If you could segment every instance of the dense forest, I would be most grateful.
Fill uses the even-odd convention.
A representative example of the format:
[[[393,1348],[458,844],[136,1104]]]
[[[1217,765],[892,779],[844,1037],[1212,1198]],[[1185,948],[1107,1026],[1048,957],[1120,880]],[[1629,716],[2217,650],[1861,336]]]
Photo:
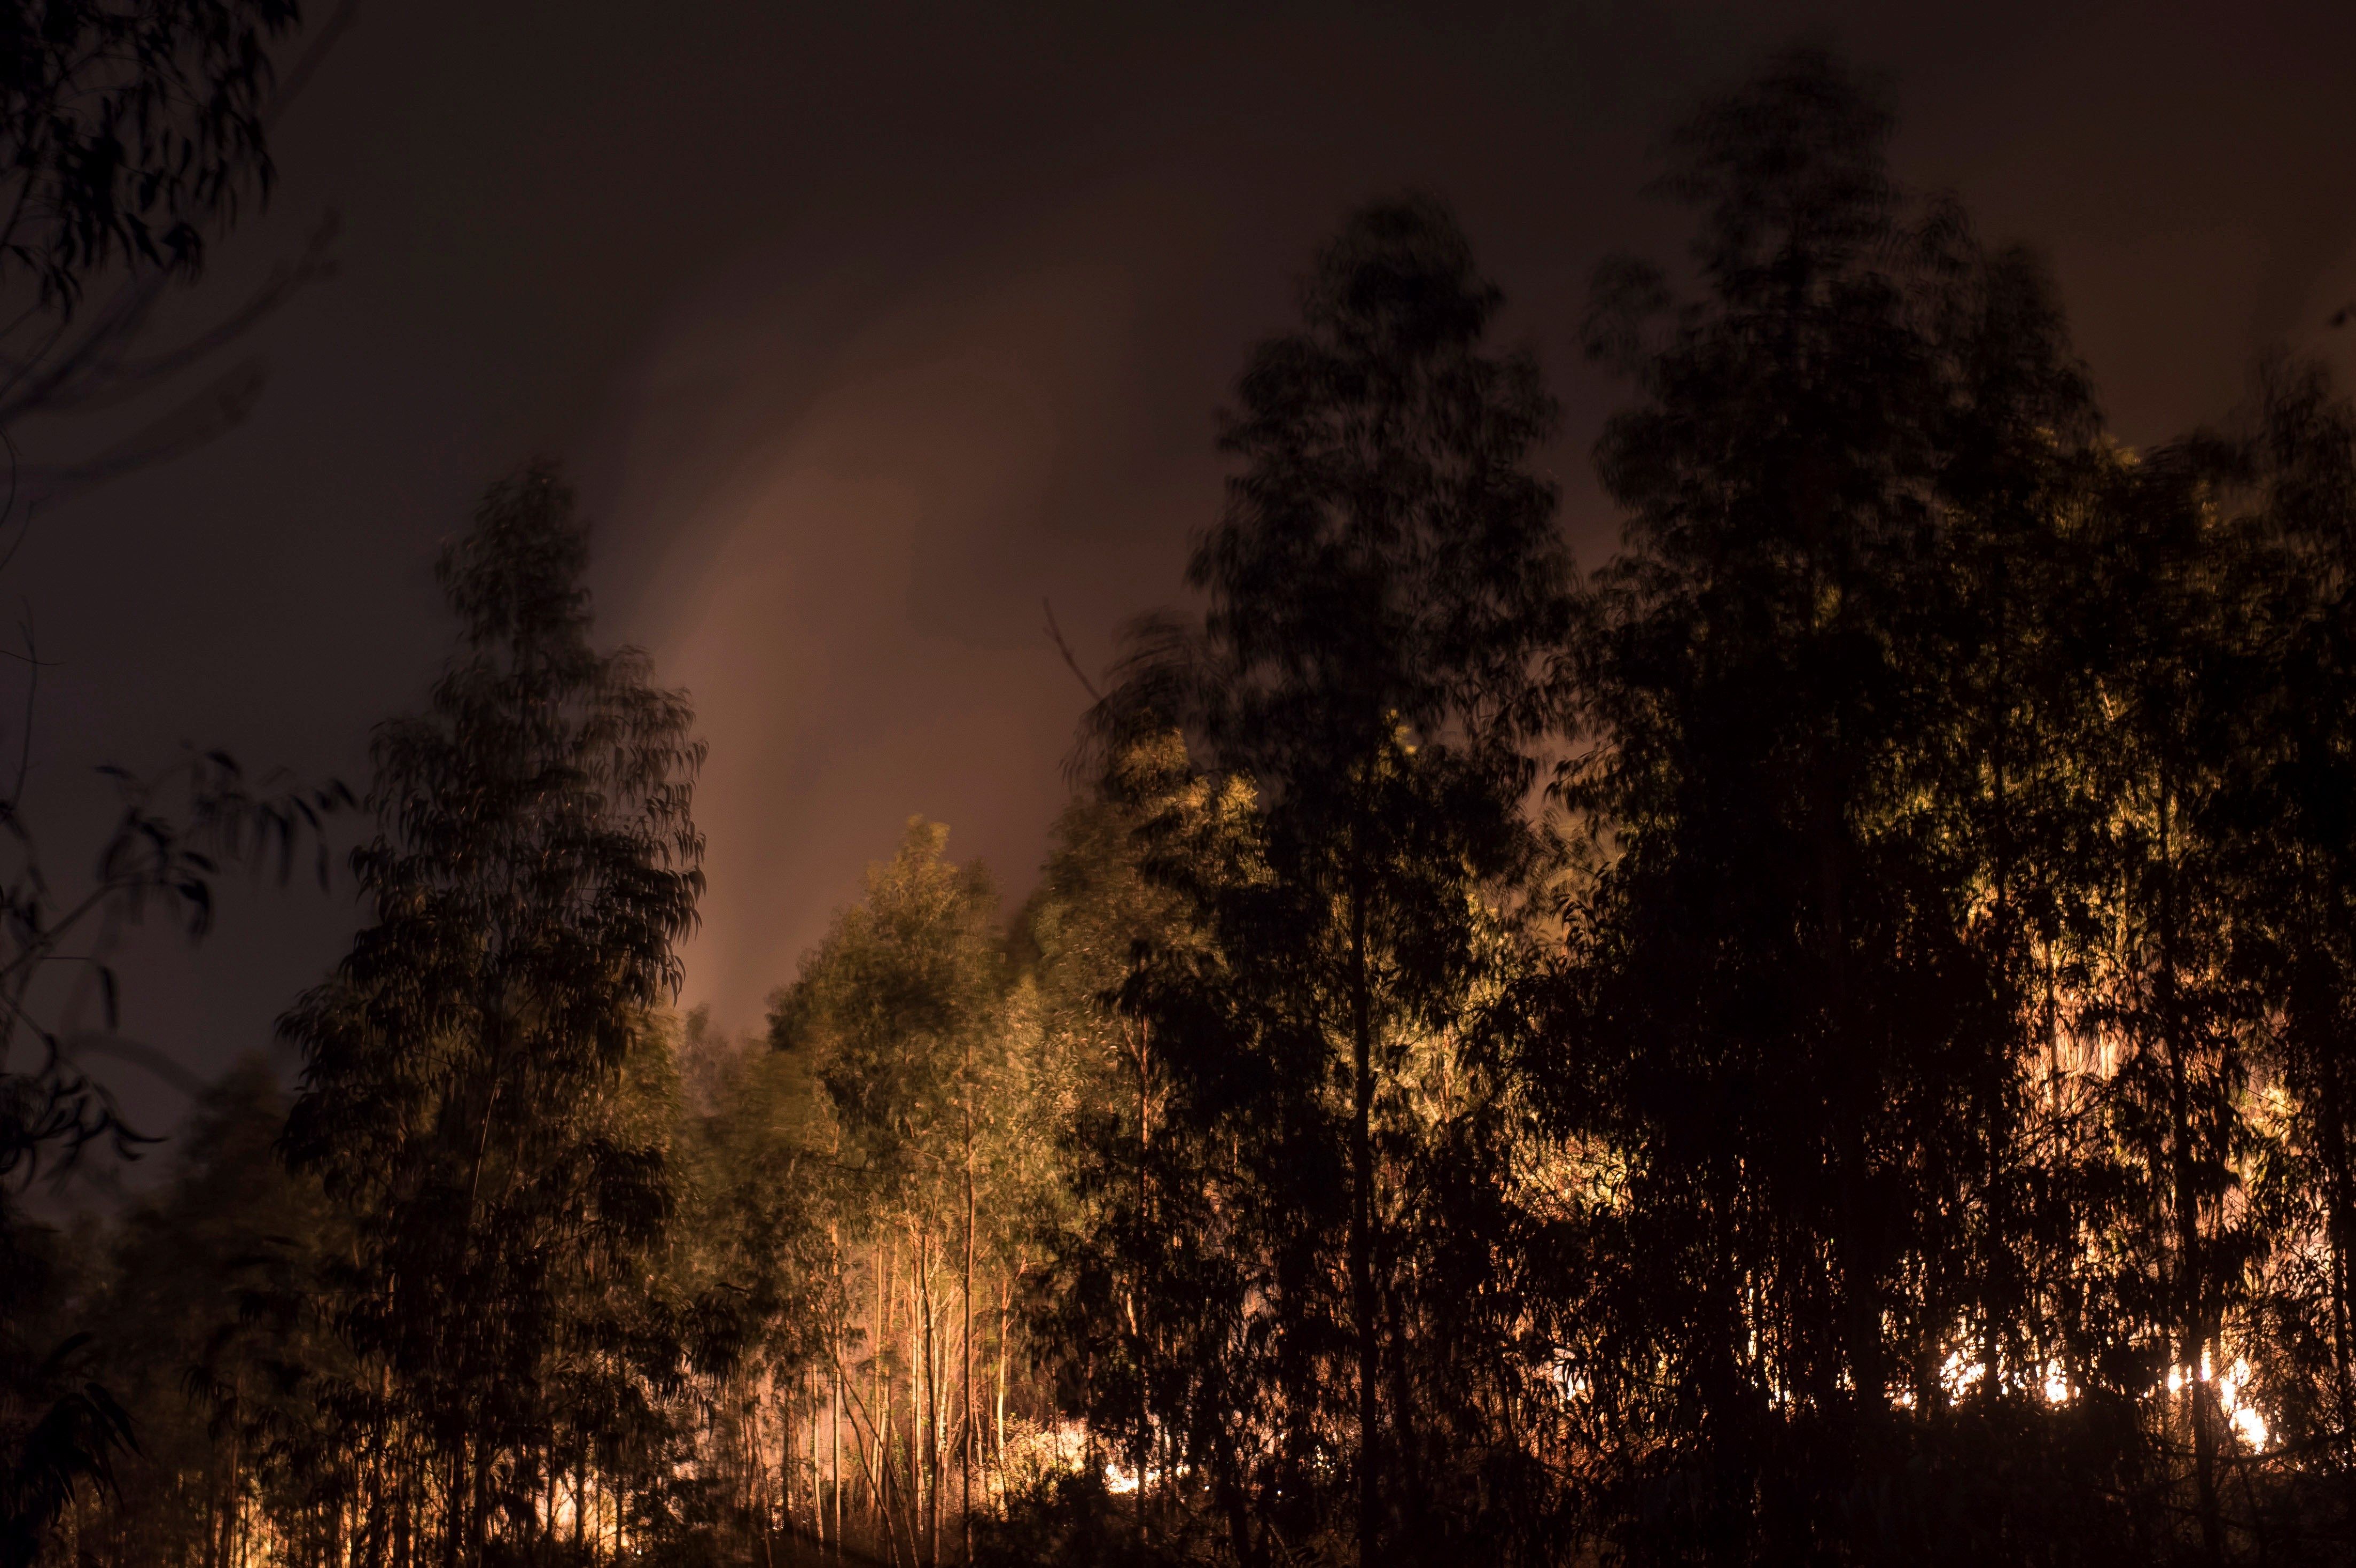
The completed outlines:
[[[439,560],[454,651],[413,713],[379,725],[365,787],[268,795],[216,756],[167,781],[133,781],[87,902],[45,876],[14,795],[0,978],[0,1566],[781,1563],[2320,1563],[2356,1546],[2356,415],[2317,366],[2270,359],[2212,428],[2138,451],[2110,434],[2039,258],[1984,243],[1956,203],[1897,181],[1879,90],[1831,56],[1796,53],[1694,113],[1665,144],[1661,187],[1690,214],[1688,255],[1602,271],[1582,347],[1624,379],[1594,458],[1624,533],[1608,562],[1572,561],[1544,462],[1558,416],[1536,353],[1497,342],[1502,297],[1437,199],[1387,199],[1349,215],[1304,275],[1295,326],[1249,349],[1218,427],[1230,478],[1172,612],[1141,620],[1091,691],[1046,863],[1019,908],[929,820],[912,820],[744,1040],[676,1005],[708,855],[691,805],[702,752],[688,698],[593,625],[586,523],[547,464],[497,484]],[[51,5],[52,33],[0,39],[0,97],[18,201],[0,261],[109,366],[138,320],[84,297],[91,278],[167,287],[269,177],[263,143],[287,5]],[[80,922],[141,901],[203,928],[210,878],[233,859],[298,868],[352,819],[361,926],[342,963],[284,1011],[296,1083],[256,1058],[211,1087],[145,1197],[72,1226],[25,1205],[44,1173],[136,1138],[42,1009]]]

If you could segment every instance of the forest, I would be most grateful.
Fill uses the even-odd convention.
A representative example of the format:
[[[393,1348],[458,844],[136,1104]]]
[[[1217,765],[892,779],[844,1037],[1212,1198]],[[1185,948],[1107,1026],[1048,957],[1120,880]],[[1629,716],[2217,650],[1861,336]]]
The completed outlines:
[[[1955,200],[1898,179],[1883,90],[1834,54],[1796,51],[1690,112],[1648,173],[1685,215],[1688,251],[1599,272],[1582,347],[1623,389],[1592,457],[1622,529],[1609,560],[1575,562],[1542,455],[1562,416],[1535,351],[1503,340],[1500,295],[1440,198],[1386,197],[1344,216],[1303,272],[1292,326],[1239,352],[1217,439],[1229,477],[1168,612],[1139,620],[1089,690],[1044,868],[1019,902],[936,821],[912,819],[744,1039],[678,1002],[706,868],[694,709],[639,650],[600,641],[584,582],[591,533],[562,473],[534,462],[491,486],[440,557],[449,662],[411,711],[377,725],[367,779],[275,792],[214,755],[164,781],[130,780],[88,893],[5,793],[0,987],[0,1568],[961,1564],[2326,1564],[2356,1548],[2356,413],[2320,366],[2276,355],[2211,426],[2138,449],[2111,433],[2040,257],[1985,242]],[[46,336],[6,360],[0,418],[121,371],[145,310],[271,183],[265,143],[287,0],[78,1],[8,12],[0,86],[11,200],[0,260]],[[213,880],[249,862],[302,875],[312,862],[361,912],[348,955],[283,1010],[294,1083],[258,1055],[211,1086],[135,1202],[65,1223],[28,1200],[50,1173],[142,1141],[54,1018],[45,981],[114,910],[205,928]]]

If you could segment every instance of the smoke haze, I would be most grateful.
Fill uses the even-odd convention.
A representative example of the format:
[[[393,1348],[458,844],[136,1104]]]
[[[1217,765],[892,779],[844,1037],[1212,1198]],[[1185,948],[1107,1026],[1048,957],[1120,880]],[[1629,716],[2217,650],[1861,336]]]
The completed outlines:
[[[2048,254],[2109,410],[2130,439],[2153,440],[2228,411],[2266,344],[2343,349],[2323,323],[2356,292],[2356,113],[2344,7],[1636,5],[861,7],[814,19],[753,4],[612,7],[413,2],[366,8],[282,132],[277,207],[228,246],[190,320],[293,249],[325,208],[343,213],[343,275],[299,298],[262,335],[274,379],[252,421],[212,447],[40,517],[14,571],[47,659],[36,744],[44,805],[61,825],[91,817],[91,765],[155,766],[182,738],[360,782],[369,725],[416,705],[447,644],[428,567],[485,484],[540,453],[562,460],[597,522],[602,635],[648,645],[664,680],[693,690],[712,753],[700,797],[712,886],[685,998],[746,1029],[911,813],[940,819],[1020,897],[1063,796],[1062,763],[1086,696],[1044,634],[1048,600],[1086,664],[1108,658],[1121,622],[1176,597],[1188,542],[1220,504],[1214,412],[1252,339],[1285,325],[1293,276],[1352,203],[1412,187],[1449,199],[1511,301],[1504,332],[1537,347],[1567,407],[1554,463],[1582,560],[1613,540],[1584,455],[1616,390],[1575,356],[1588,275],[1609,251],[1675,254],[1668,212],[1644,198],[1647,149],[1689,101],[1796,37],[1829,40],[1890,74],[1901,111],[1899,165],[1919,183],[1956,187],[1992,234]],[[356,915],[338,890],[238,892],[198,955],[154,930],[126,938],[127,1032],[208,1074],[267,1041],[273,1014],[337,956]],[[168,1122],[178,1093],[126,1068],[131,1108]]]

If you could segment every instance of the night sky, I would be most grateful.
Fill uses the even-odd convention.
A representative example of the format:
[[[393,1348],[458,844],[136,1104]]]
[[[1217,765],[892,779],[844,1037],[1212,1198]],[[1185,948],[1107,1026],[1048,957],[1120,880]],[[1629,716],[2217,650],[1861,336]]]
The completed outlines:
[[[1510,299],[1504,335],[1536,345],[1567,411],[1553,464],[1581,560],[1600,560],[1616,535],[1586,453],[1618,390],[1575,350],[1588,277],[1611,251],[1675,254],[1677,214],[1645,194],[1651,146],[1690,104],[1796,40],[1833,44],[1893,82],[1902,175],[1961,193],[1989,239],[2028,242],[2048,256],[2118,433],[2146,443],[2229,413],[2268,344],[2356,359],[2326,318],[2356,297],[2356,5],[787,5],[679,0],[661,5],[369,0],[278,131],[279,194],[177,308],[190,325],[222,312],[334,209],[341,273],[290,303],[252,342],[272,376],[252,418],[206,449],[41,514],[6,583],[45,659],[32,746],[35,813],[59,869],[79,870],[96,819],[93,765],[164,766],[184,741],[361,785],[369,726],[418,705],[452,635],[429,567],[487,482],[543,453],[565,464],[595,522],[601,636],[650,648],[662,680],[691,688],[712,751],[699,797],[711,887],[683,998],[744,1030],[914,812],[950,824],[952,854],[984,857],[1019,899],[1043,850],[1083,692],[1042,631],[1046,598],[1086,663],[1102,662],[1130,616],[1178,598],[1186,544],[1219,506],[1213,413],[1251,340],[1288,324],[1293,279],[1348,206],[1410,187],[1447,198]],[[151,928],[124,948],[125,1030],[204,1076],[270,1041],[272,1019],[337,958],[357,916],[348,884],[233,890],[218,933],[197,952]],[[127,1066],[117,1080],[134,1113],[167,1125],[186,1102]],[[37,457],[84,450],[99,432],[65,423],[19,433]]]

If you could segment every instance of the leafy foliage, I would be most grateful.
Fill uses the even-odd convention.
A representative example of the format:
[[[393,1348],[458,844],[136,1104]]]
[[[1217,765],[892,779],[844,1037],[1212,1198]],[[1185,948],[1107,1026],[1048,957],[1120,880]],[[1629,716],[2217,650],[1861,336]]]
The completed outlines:
[[[10,265],[37,283],[41,302],[70,312],[92,277],[112,265],[150,262],[187,275],[201,267],[209,230],[233,218],[241,200],[266,196],[273,179],[264,123],[273,80],[269,47],[298,26],[298,0],[28,0],[0,12],[0,180],[8,214],[0,234],[0,278]]]
[[[1451,218],[1430,202],[1365,208],[1325,251],[1303,293],[1304,329],[1255,350],[1222,442],[1239,463],[1225,519],[1198,547],[1188,577],[1208,600],[1199,629],[1153,623],[1097,725],[1118,743],[1138,744],[1156,724],[1178,727],[1209,774],[1198,790],[1183,783],[1190,758],[1170,757],[1157,793],[1183,815],[1154,828],[1174,849],[1147,866],[1210,939],[1203,956],[1150,970],[1126,997],[1173,1074],[1168,1118],[1232,1152],[1212,1180],[1229,1279],[1207,1324],[1229,1369],[1216,1413],[1197,1407],[1175,1464],[1200,1468],[1233,1514],[1255,1513],[1283,1540],[1323,1531],[1333,1471],[1355,1478],[1356,1540],[1368,1561],[1389,1537],[1444,1534],[1446,1470],[1466,1433],[1428,1443],[1421,1421],[1444,1380],[1422,1347],[1497,1328],[1449,1309],[1482,1301],[1477,1275],[1423,1298],[1417,1266],[1441,1216],[1430,1162],[1469,1157],[1492,1087],[1482,1081],[1482,998],[1510,958],[1510,899],[1541,860],[1522,805],[1537,773],[1529,744],[1551,717],[1545,667],[1567,624],[1566,560],[1553,527],[1554,489],[1526,466],[1556,413],[1531,356],[1488,354],[1482,339],[1501,302]],[[1237,1552],[1272,1550],[1239,1529]]]
[[[597,652],[589,642],[585,532],[554,475],[536,468],[490,491],[470,533],[446,549],[438,573],[464,627],[462,654],[436,687],[428,714],[385,726],[375,743],[377,839],[354,853],[354,871],[375,912],[332,981],[305,997],[282,1026],[305,1059],[304,1084],[284,1134],[289,1161],[353,1218],[359,1233],[338,1321],[355,1351],[386,1375],[370,1425],[412,1430],[446,1468],[439,1530],[479,1553],[495,1511],[514,1514],[563,1459],[629,1419],[637,1381],[671,1375],[659,1336],[648,1343],[633,1291],[638,1259],[660,1243],[668,1215],[661,1119],[639,1125],[616,1091],[646,1047],[648,1013],[678,983],[674,945],[693,925],[703,843],[689,815],[692,777],[702,757],[684,697],[650,687],[643,654]],[[548,1379],[568,1369],[612,1385],[587,1431],[573,1430]]]

